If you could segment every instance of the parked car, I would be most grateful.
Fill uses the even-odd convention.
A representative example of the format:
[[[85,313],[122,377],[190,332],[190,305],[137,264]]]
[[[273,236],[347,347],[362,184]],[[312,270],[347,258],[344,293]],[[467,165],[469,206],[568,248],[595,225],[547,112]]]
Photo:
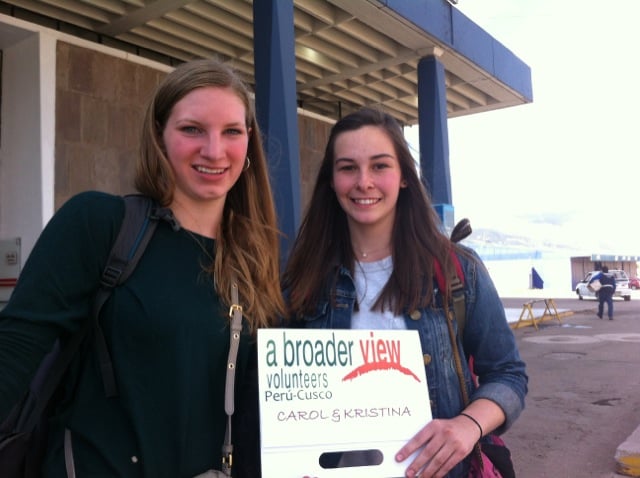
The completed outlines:
[[[629,278],[624,270],[611,270],[610,268],[609,273],[615,277],[616,281],[616,290],[614,293],[614,297],[620,297],[627,301],[631,300],[631,290],[629,284]],[[576,286],[575,291],[581,301],[585,297],[597,297],[597,292],[595,292],[588,287],[588,283],[594,275],[602,273],[600,271],[590,271]]]
[[[629,279],[629,283],[628,284],[630,289],[631,289],[635,290],[640,289],[640,278],[636,277],[633,277]]]

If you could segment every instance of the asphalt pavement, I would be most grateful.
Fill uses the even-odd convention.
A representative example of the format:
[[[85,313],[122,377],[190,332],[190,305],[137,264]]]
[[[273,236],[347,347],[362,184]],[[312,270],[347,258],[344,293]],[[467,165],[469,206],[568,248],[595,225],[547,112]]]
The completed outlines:
[[[543,291],[525,291],[521,297],[506,297],[502,299],[506,310],[510,311],[512,327],[529,375],[529,391],[524,412],[504,437],[512,453],[518,478],[609,478],[621,476],[640,476],[640,388],[638,383],[640,359],[640,292],[635,291],[631,301],[614,300],[614,320],[599,319],[596,315],[597,305],[595,300],[581,300],[571,294],[555,294]],[[552,298],[560,314],[560,320],[549,318],[538,324],[538,330],[531,325],[514,327],[524,303],[541,297]],[[545,303],[536,303],[536,313],[541,313]]]

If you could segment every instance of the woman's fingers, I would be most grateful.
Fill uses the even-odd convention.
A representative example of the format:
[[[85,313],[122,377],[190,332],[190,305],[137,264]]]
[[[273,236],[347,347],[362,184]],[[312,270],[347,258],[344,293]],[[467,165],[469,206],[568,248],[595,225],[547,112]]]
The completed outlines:
[[[447,420],[433,420],[424,427],[401,448],[396,456],[396,461],[403,461],[416,451],[420,450],[408,467],[405,473],[407,478],[442,478],[458,463],[466,457],[474,447],[477,431],[473,434],[469,427],[474,424],[467,420],[460,420],[456,418]]]

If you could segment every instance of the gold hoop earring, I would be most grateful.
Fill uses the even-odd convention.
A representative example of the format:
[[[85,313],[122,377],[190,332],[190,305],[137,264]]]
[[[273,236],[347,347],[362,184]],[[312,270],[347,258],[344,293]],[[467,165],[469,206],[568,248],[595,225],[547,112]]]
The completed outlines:
[[[244,169],[244,171],[248,170],[250,166],[251,162],[250,158],[247,155],[245,164]]]

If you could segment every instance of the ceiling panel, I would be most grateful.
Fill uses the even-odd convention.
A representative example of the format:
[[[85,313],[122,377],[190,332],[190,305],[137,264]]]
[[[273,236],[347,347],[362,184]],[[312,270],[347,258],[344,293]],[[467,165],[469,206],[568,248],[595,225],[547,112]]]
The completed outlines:
[[[391,13],[378,0],[294,0],[294,21],[297,89],[298,103],[310,111],[333,118],[365,105],[381,105],[405,125],[417,124],[417,65],[420,58],[437,48],[444,52],[441,59],[445,69],[447,89],[447,108],[450,118],[527,102],[522,97],[444,45],[436,43],[432,38],[415,26]],[[251,0],[8,0],[3,3],[15,6],[14,15],[28,12],[76,26],[95,33],[98,42],[106,36],[179,61],[193,58],[214,56],[230,63],[244,73],[249,84],[254,85],[253,60],[253,8]]]

